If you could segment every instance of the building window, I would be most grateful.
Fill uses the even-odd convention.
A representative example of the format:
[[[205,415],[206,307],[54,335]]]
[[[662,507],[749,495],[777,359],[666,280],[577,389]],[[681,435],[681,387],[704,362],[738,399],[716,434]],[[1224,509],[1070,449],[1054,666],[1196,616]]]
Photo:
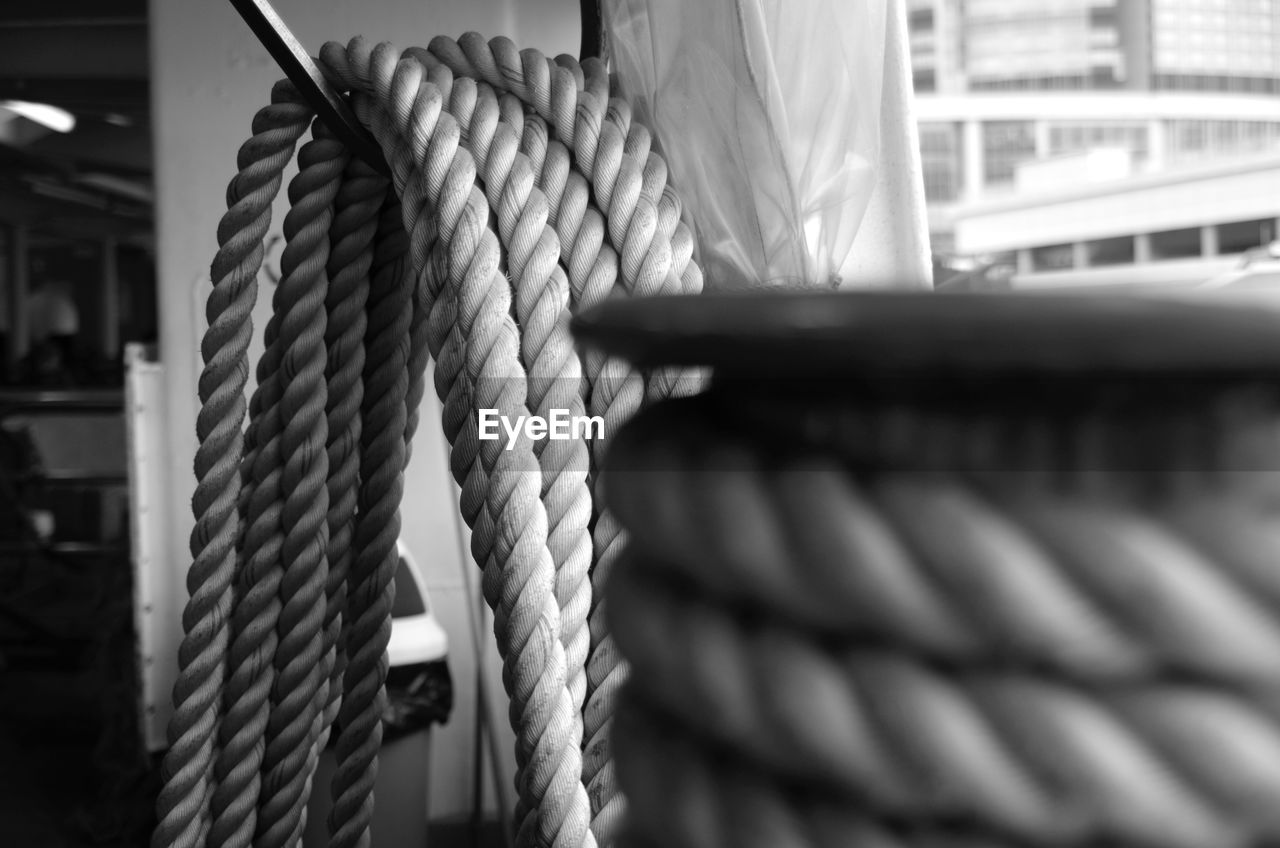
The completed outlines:
[[[909,31],[913,33],[932,31],[934,26],[934,12],[932,8],[925,8],[912,10],[909,15]]]
[[[960,176],[959,140],[956,126],[950,123],[923,123],[919,125],[919,141],[927,202],[951,202],[957,199],[959,194]]]
[[[1219,254],[1228,254],[1241,253],[1253,248],[1268,244],[1276,238],[1275,227],[1275,219],[1264,219],[1252,221],[1227,223],[1217,226],[1218,248]]]
[[[1172,259],[1198,257],[1202,255],[1201,232],[1198,227],[1153,233],[1150,237],[1151,255],[1152,260]]]
[[[983,128],[983,145],[985,181],[987,185],[1009,184],[1013,182],[1017,166],[1023,162],[1034,159],[1036,155],[1034,124],[1029,121],[987,122]]]
[[[1089,267],[1102,266],[1132,264],[1135,260],[1134,238],[1128,236],[1091,241],[1086,244]]]
[[[1191,159],[1209,154],[1218,155],[1229,155],[1275,147],[1280,140],[1280,123],[1271,121],[1193,120],[1178,120],[1169,122],[1169,152],[1173,159]]]
[[[1142,160],[1148,153],[1149,142],[1147,127],[1141,124],[1104,123],[1056,123],[1049,126],[1049,155],[1061,155],[1079,153],[1098,147],[1123,147],[1133,153],[1135,159]]]
[[[1099,29],[1114,28],[1118,26],[1118,10],[1113,6],[1094,6],[1089,9],[1089,18],[1090,26],[1095,29]]]
[[[926,199],[927,203],[947,203],[954,202],[958,197],[958,182],[955,168],[949,167],[947,163],[925,162],[922,167]]]
[[[918,129],[920,146],[922,153],[927,154],[935,153],[951,155],[955,153],[957,139],[954,125],[949,123],[934,122],[920,124]]]
[[[1064,74],[1051,76],[1026,76],[1002,78],[983,78],[975,76],[971,77],[969,88],[974,91],[1030,91],[1053,90],[1083,90],[1091,86],[1090,78],[1082,74]]]
[[[1062,244],[1033,248],[1031,252],[1032,266],[1034,271],[1050,271],[1071,269],[1074,264],[1074,252],[1071,244]]]
[[[1209,146],[1210,128],[1210,122],[1205,120],[1181,120],[1171,122],[1173,132],[1170,141],[1171,152],[1175,155],[1195,154],[1206,150]]]
[[[1099,88],[1103,88],[1116,87],[1120,81],[1117,76],[1117,68],[1110,65],[1099,65],[1091,67],[1090,74],[1090,82],[1092,87]]]
[[[921,69],[913,72],[913,87],[916,92],[934,92],[936,89],[936,73],[934,69]]]
[[[1280,78],[1272,76],[1192,74],[1177,74],[1163,73],[1154,75],[1154,87],[1158,90],[1207,91],[1243,93],[1271,94],[1280,93]]]

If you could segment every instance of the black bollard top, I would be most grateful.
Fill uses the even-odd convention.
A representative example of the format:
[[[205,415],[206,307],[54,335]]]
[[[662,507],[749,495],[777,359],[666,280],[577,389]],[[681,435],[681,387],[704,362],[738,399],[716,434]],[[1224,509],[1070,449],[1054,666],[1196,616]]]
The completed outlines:
[[[665,365],[712,366],[717,375],[873,375],[1039,375],[1044,378],[1136,375],[1280,376],[1280,298],[1244,294],[1204,293],[1103,295],[860,291],[827,293],[713,294],[610,301],[575,318],[574,333],[583,342],[644,368]]]

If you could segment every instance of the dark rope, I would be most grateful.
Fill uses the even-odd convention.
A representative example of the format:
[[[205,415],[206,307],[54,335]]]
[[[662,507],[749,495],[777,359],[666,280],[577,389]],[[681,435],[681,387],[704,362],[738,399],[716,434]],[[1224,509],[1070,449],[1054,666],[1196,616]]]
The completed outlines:
[[[228,209],[218,229],[219,250],[210,268],[213,285],[206,312],[209,327],[202,342],[203,369],[197,387],[202,406],[197,419],[196,489],[192,504],[196,522],[191,538],[193,561],[187,576],[189,599],[183,614],[184,637],[179,653],[179,674],[173,692],[174,712],[168,730],[169,747],[162,770],[164,785],[157,802],[158,826],[153,837],[153,845],[180,848],[202,844],[209,825],[211,785],[226,665],[239,527],[240,461],[243,452],[244,392],[249,371],[247,353],[252,332],[250,316],[257,293],[257,274],[263,259],[263,241],[270,224],[272,203],[280,188],[283,171],[308,123],[308,110],[296,104],[293,87],[282,82],[273,90],[272,104],[255,115],[252,138],[242,146],[238,158],[239,171],[227,190]]]
[[[314,744],[317,752],[324,750],[341,701],[342,680],[345,669],[345,649],[340,644],[357,500],[362,422],[359,414],[363,395],[365,312],[379,210],[388,190],[388,182],[360,160],[352,159],[337,197],[329,263],[330,282],[327,303],[326,347],[328,351],[327,378],[329,535],[327,601],[323,634],[322,686],[317,698],[322,710],[320,732]]]
[[[263,775],[255,847],[279,848],[296,844],[307,798],[308,770],[322,654],[321,632],[326,609],[327,551],[328,546],[327,435],[324,388],[328,236],[334,204],[347,159],[339,142],[316,138],[299,151],[299,173],[289,186],[290,209],[283,226],[287,243],[282,258],[282,279],[275,293],[275,311],[280,314],[281,388],[279,411],[282,426],[283,558],[285,565],[281,580],[281,607],[277,628],[279,643],[274,657],[276,673],[271,695],[262,768]]]
[[[409,383],[408,366],[414,280],[406,259],[407,238],[400,223],[400,204],[391,196],[382,209],[375,251],[365,348],[361,481],[355,532],[355,555],[348,578],[348,664],[345,670],[343,700],[339,713],[338,764],[332,788],[334,802],[328,823],[334,848],[367,848],[386,696],[387,655],[398,553],[395,546],[400,531],[399,504],[402,496]]]

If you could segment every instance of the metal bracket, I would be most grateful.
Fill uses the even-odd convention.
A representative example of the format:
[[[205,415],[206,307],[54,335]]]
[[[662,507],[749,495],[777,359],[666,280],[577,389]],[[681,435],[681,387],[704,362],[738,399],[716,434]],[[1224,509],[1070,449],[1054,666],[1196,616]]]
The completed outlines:
[[[384,176],[390,176],[391,172],[376,141],[353,114],[344,97],[333,89],[314,60],[305,50],[267,0],[229,0],[234,7],[319,117],[352,152]]]
[[[310,56],[267,0],[229,0],[233,6],[318,116],[353,153],[384,176],[390,176],[390,170],[375,139],[353,114],[345,98],[331,86],[314,59]],[[582,26],[581,59],[592,57],[606,58],[601,0],[580,0]]]
[[[588,58],[599,58],[607,64],[609,58],[608,53],[607,35],[604,25],[602,13],[602,0],[580,0],[581,34],[580,61],[584,61]]]

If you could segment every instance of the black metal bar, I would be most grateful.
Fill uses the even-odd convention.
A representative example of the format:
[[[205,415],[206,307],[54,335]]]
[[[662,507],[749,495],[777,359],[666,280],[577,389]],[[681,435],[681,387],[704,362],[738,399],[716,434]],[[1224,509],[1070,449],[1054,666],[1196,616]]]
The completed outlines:
[[[391,172],[375,139],[359,122],[343,97],[332,88],[314,60],[301,45],[267,0],[230,0],[231,3],[318,116],[353,153],[384,176],[390,176]]]
[[[581,36],[580,60],[584,61],[589,58],[599,58],[608,63],[607,39],[603,23],[601,6],[602,0],[580,0]]]

